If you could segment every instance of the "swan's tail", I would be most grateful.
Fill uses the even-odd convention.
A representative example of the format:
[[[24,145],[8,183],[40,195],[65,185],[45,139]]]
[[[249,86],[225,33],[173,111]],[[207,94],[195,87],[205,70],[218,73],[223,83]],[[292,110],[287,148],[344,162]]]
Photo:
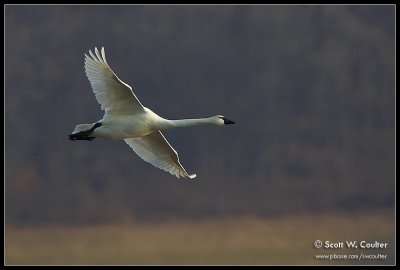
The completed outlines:
[[[95,137],[91,135],[94,130],[95,129],[100,126],[101,126],[101,123],[95,123],[94,125],[92,124],[80,124],[76,126],[72,133],[72,134],[69,135],[69,139],[72,140],[87,140],[91,141],[91,140],[95,139]]]
[[[93,124],[78,124],[73,131],[71,135],[74,134],[78,133],[82,131],[86,131],[91,129],[89,128],[92,128]]]

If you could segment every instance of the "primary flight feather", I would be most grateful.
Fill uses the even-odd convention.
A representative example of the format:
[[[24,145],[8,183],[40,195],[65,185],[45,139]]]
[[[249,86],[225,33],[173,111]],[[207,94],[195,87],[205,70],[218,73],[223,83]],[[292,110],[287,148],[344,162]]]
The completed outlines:
[[[87,140],[91,141],[97,137],[101,138],[117,140],[124,140],[133,150],[138,155],[144,160],[159,168],[164,170],[177,177],[190,178],[196,177],[196,174],[189,175],[180,162],[178,154],[165,138],[160,131],[172,128],[206,124],[221,125],[235,124],[234,122],[220,115],[206,118],[192,119],[170,120],[161,117],[142,105],[129,85],[121,81],[108,65],[105,55],[104,47],[101,48],[101,52],[95,47],[94,53],[89,49],[89,55],[85,54],[85,71],[97,100],[101,107],[105,112],[102,119],[92,124],[79,124],[69,136],[69,140]]]

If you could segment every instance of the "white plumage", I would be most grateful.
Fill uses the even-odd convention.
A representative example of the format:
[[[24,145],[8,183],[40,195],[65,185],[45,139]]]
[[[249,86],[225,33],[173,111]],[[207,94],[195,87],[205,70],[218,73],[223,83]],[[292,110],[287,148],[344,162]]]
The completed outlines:
[[[107,63],[104,48],[101,49],[101,55],[96,47],[95,54],[89,49],[90,56],[85,54],[85,71],[97,100],[105,112],[102,119],[92,124],[81,124],[77,125],[72,133],[69,137],[72,140],[92,140],[97,137],[118,140],[124,140],[133,150],[138,155],[144,160],[159,168],[164,170],[177,177],[192,178],[197,176],[194,174],[189,175],[181,164],[177,153],[164,137],[160,130],[164,130],[172,128],[206,124],[221,125],[234,124],[234,122],[220,115],[207,118],[193,119],[171,120],[160,117],[149,109],[143,106],[134,93],[131,87],[120,80]]]

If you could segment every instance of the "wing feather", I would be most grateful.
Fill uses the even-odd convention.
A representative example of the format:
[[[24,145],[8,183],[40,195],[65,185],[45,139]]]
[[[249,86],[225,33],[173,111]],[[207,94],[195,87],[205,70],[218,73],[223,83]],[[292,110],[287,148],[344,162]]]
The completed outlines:
[[[131,114],[145,109],[138,99],[129,85],[120,80],[107,63],[105,55],[104,47],[101,48],[101,55],[95,46],[95,54],[89,49],[89,55],[85,54],[85,71],[97,100],[103,110],[108,114],[118,115]]]
[[[147,162],[151,163],[152,165],[168,172],[174,175],[178,178],[182,177],[185,178],[194,178],[197,176],[195,174],[189,175],[180,163],[178,154],[174,149],[168,142],[160,131],[156,131],[152,133],[140,138],[128,138],[124,141],[132,148],[134,152]]]

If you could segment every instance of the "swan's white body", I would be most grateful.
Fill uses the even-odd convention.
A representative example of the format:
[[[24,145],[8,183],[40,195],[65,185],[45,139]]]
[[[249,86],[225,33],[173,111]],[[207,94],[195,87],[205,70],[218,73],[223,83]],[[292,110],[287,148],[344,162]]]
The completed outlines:
[[[144,160],[159,168],[169,172],[177,177],[184,177],[195,178],[195,174],[189,175],[181,164],[177,153],[168,142],[160,131],[178,127],[207,124],[219,125],[234,124],[234,122],[227,119],[220,115],[207,118],[195,119],[169,120],[161,117],[142,105],[132,90],[130,86],[120,80],[111,69],[106,60],[104,48],[101,49],[101,55],[95,47],[95,55],[89,50],[90,56],[85,54],[85,71],[98,101],[105,113],[102,119],[92,124],[78,124],[70,136],[70,140],[91,140],[97,137],[107,139],[120,140],[124,139],[129,146]]]

